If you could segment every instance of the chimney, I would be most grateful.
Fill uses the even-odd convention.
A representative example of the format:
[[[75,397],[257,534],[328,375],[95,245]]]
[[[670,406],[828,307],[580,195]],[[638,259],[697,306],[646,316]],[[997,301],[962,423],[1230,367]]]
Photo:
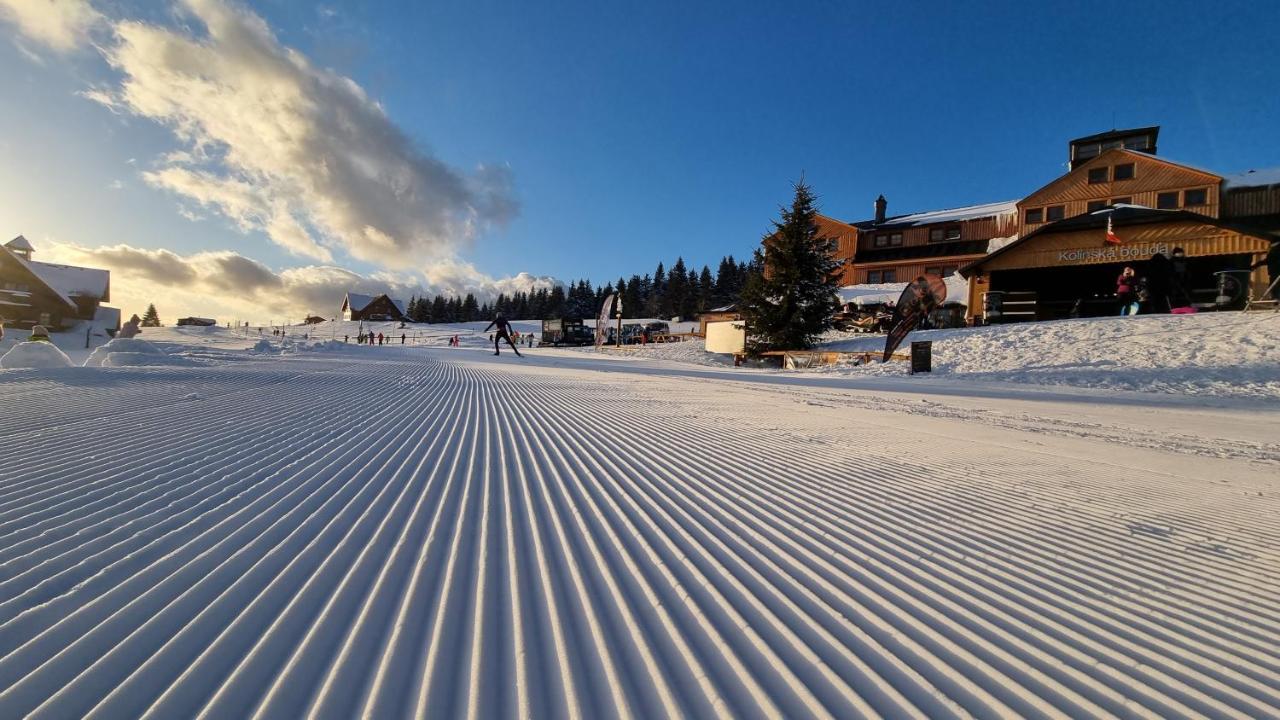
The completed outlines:
[[[886,217],[887,202],[882,193],[875,201],[875,223],[879,224],[884,222]]]

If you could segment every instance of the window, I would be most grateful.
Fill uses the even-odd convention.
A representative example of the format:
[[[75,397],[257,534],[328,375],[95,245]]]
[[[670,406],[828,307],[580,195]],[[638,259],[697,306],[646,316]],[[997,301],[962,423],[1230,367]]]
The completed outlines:
[[[942,273],[943,277],[950,277],[956,274],[958,270],[958,266],[951,266],[943,269]]]
[[[1108,182],[1108,174],[1109,168],[1105,167],[1100,167],[1096,168],[1093,168],[1088,171],[1088,184],[1099,184]]]
[[[1207,189],[1192,189],[1184,191],[1183,196],[1183,206],[1199,206],[1207,204]]]
[[[1179,200],[1179,192],[1165,192],[1157,194],[1157,209],[1177,209]]]
[[[1091,213],[1101,210],[1106,206],[1106,201],[1100,200],[1095,200],[1093,201],[1089,201],[1087,207],[1087,211]]]
[[[874,247],[887,247],[889,243],[889,236],[884,234],[875,236],[874,241]]]
[[[945,235],[946,240],[951,241],[958,241],[961,237],[961,229],[958,227],[946,228]]]
[[[1135,175],[1135,165],[1132,163],[1114,165],[1113,180],[1120,181],[1133,179]]]
[[[942,275],[942,268],[938,267],[928,267],[924,270],[926,275]]]
[[[867,278],[866,282],[869,284],[877,284],[881,282],[881,271],[869,271],[867,274]]]
[[[1132,204],[1132,198],[1127,196],[1123,197],[1112,198],[1110,202],[1111,205],[1128,204]]]
[[[1051,222],[1063,219],[1065,214],[1065,209],[1063,205],[1056,205],[1054,206],[1049,206],[1046,210],[1046,219]]]
[[[896,271],[892,269],[882,271],[882,282],[887,283],[891,283],[896,282]]]
[[[929,242],[939,242],[943,241],[944,237],[944,232],[942,228],[932,228],[929,233]]]
[[[893,233],[889,235],[889,246],[902,246],[903,237],[901,233]]]
[[[1039,208],[1034,209],[1029,209],[1025,211],[1025,223],[1030,224],[1040,223],[1043,222],[1043,209]]]
[[[1144,151],[1148,149],[1149,145],[1149,137],[1145,135],[1129,138],[1124,141],[1124,147],[1127,149]]]

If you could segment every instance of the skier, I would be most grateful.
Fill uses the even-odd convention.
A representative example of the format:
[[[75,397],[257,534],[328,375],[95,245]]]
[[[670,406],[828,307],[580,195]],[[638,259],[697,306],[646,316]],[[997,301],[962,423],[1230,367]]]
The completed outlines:
[[[377,336],[377,343],[380,347],[384,344],[384,337],[383,333],[379,332]]]
[[[1255,269],[1265,266],[1268,272],[1268,281],[1271,294],[1273,299],[1280,301],[1280,257],[1280,241],[1272,243],[1264,259],[1251,266],[1251,269]]]
[[[499,355],[499,341],[505,339],[517,356],[522,357],[510,336],[510,324],[505,318],[503,313],[497,313],[493,321],[481,332],[488,332],[490,328],[496,328],[497,332],[492,336],[495,350],[494,355]]]
[[[402,332],[401,339],[401,344],[404,345],[406,340],[406,334]]]

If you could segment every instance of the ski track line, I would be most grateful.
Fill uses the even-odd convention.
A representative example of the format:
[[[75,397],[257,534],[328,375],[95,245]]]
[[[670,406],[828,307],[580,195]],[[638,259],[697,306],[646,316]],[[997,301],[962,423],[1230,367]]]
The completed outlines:
[[[841,717],[1280,717],[1280,527],[1274,497],[1243,496],[1214,479],[1152,474],[1125,480],[1043,447],[973,443],[961,434],[904,435],[902,409],[849,391],[833,404],[818,394],[734,383],[519,365],[477,353],[406,350],[373,358],[283,357],[193,368],[128,368],[0,376],[0,418],[0,437],[25,449],[0,468],[0,717]],[[1095,439],[1110,429],[1084,422],[1056,428],[1025,416],[1014,427]],[[1274,453],[1275,446],[1239,444],[1228,456]],[[991,411],[978,422],[1007,420]]]

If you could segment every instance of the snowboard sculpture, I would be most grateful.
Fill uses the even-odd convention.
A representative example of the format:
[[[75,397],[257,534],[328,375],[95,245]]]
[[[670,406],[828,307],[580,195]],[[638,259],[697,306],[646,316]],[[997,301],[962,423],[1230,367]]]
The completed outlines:
[[[905,287],[895,307],[891,328],[887,336],[882,362],[887,362],[906,336],[919,325],[922,319],[943,303],[947,297],[947,288],[942,278],[936,275],[922,275]]]

